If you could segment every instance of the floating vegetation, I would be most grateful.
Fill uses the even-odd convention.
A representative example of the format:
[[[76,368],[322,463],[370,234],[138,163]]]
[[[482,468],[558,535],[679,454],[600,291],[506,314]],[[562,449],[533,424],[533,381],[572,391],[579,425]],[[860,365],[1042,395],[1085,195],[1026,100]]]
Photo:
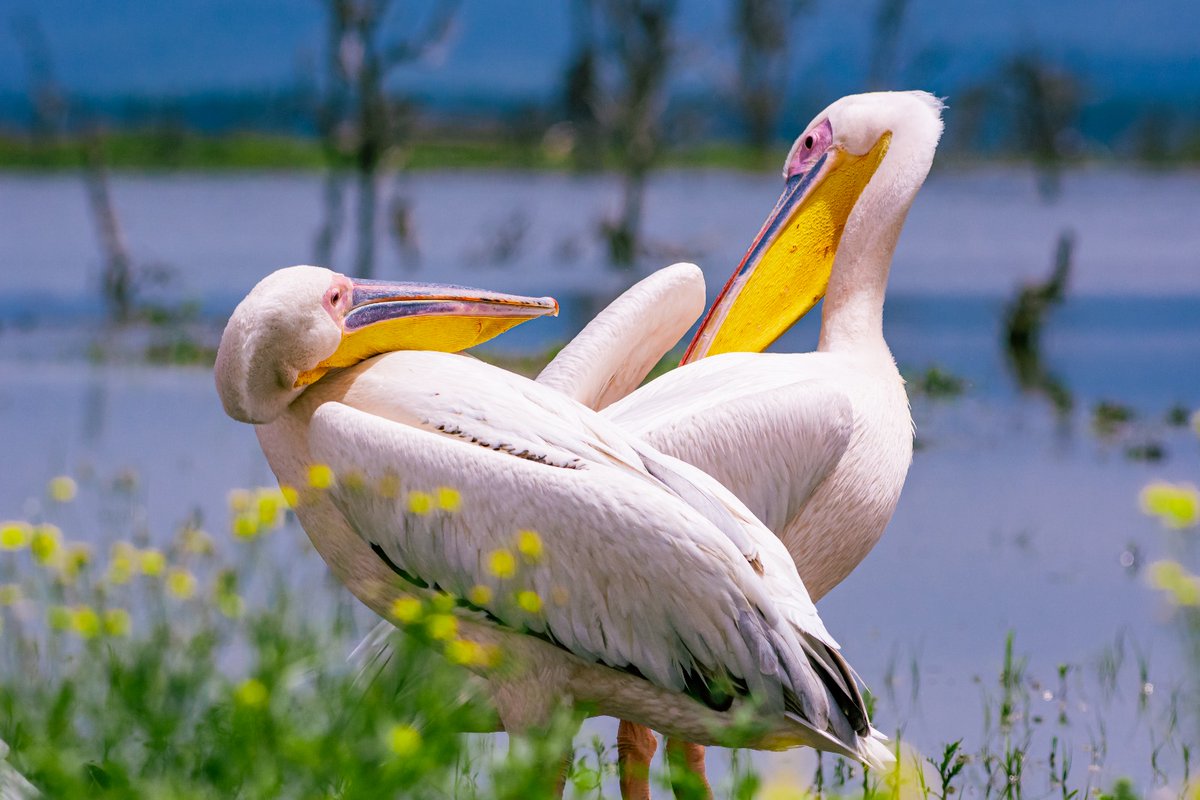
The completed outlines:
[[[1114,401],[1101,401],[1094,406],[1092,413],[1092,429],[1099,436],[1103,438],[1111,438],[1126,428],[1135,418],[1135,413],[1131,407]]]
[[[1130,460],[1154,463],[1160,462],[1166,458],[1166,451],[1164,445],[1160,442],[1151,440],[1131,444],[1125,447],[1124,452],[1125,457]]]
[[[967,390],[966,380],[936,365],[933,365],[918,373],[904,372],[904,378],[910,392],[934,399],[947,399],[960,396]]]
[[[1191,414],[1187,407],[1179,404],[1177,404],[1168,409],[1164,418],[1167,425],[1173,427],[1184,427],[1188,425]]]

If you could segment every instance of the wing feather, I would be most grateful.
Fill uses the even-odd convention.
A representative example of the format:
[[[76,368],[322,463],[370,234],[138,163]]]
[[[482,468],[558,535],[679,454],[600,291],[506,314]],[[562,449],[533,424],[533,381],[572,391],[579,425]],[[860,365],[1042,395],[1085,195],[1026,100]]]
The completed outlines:
[[[800,511],[846,452],[855,428],[852,402],[823,371],[819,353],[800,356],[777,354],[727,354],[706,358],[660,377],[604,411],[602,416],[661,451],[695,465],[729,488],[777,536]]]
[[[847,719],[845,673],[828,663],[837,645],[825,630],[785,548],[728,489],[697,468],[655,450],[602,417],[550,389],[473,360],[444,354],[407,352],[377,358],[345,379],[352,384],[340,402],[327,402],[314,412],[310,425],[310,452],[340,475],[356,474],[358,481],[336,483],[331,497],[353,528],[404,573],[460,597],[480,583],[492,589],[493,601],[483,609],[502,625],[539,635],[585,659],[634,672],[657,684],[717,705],[728,702],[728,686],[763,697],[767,710],[788,710],[816,729],[838,736],[832,716]],[[487,570],[488,553],[512,547],[519,530],[536,530],[545,544],[545,559],[508,580]],[[413,512],[406,502],[407,492],[436,492],[441,486],[456,489],[463,499],[457,511]],[[536,592],[544,601],[542,612],[531,616],[511,601],[518,588]],[[400,486],[392,495],[353,489],[386,479]],[[761,564],[761,575],[751,566],[750,549]],[[526,449],[545,457],[522,457]]]
[[[339,403],[325,403],[314,414],[309,428],[312,457],[330,465],[335,474],[357,478],[331,488],[331,498],[354,529],[402,572],[427,585],[463,598],[477,584],[490,587],[494,599],[483,608],[510,628],[547,635],[577,655],[620,668],[633,667],[659,685],[683,691],[683,674],[710,665],[737,667],[728,656],[748,646],[734,629],[714,623],[730,609],[741,609],[766,625],[779,622],[771,601],[741,555],[698,512],[613,469],[558,470],[385,420]],[[528,564],[511,581],[487,571],[488,553],[513,548],[520,530],[537,530],[545,546],[544,563]],[[462,497],[460,510],[413,513],[406,503],[409,492],[435,493],[439,487],[454,487]],[[527,614],[513,600],[515,591],[534,590],[544,602],[544,614]],[[670,592],[639,592],[634,607],[626,583],[672,587]],[[368,487],[398,482],[399,492],[373,492]],[[575,615],[587,615],[583,626],[571,622]],[[765,685],[765,677],[745,676]]]

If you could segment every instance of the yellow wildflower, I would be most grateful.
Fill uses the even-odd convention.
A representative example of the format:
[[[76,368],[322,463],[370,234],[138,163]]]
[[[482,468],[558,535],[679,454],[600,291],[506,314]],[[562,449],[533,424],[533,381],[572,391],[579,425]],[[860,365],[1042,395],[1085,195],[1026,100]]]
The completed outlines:
[[[1147,577],[1152,586],[1167,593],[1175,604],[1181,606],[1200,606],[1200,579],[1186,571],[1177,561],[1163,560],[1150,564],[1147,569]]]
[[[101,620],[95,610],[88,606],[80,605],[70,611],[70,626],[81,638],[93,638],[101,631]]]
[[[180,533],[180,541],[182,548],[185,553],[196,555],[211,555],[214,548],[212,537],[204,530],[193,527],[187,527]]]
[[[407,497],[407,507],[409,512],[419,515],[423,515],[427,514],[432,510],[433,504],[433,499],[431,495],[425,492],[417,491],[410,491]]]
[[[131,618],[129,612],[124,609],[108,609],[104,615],[104,630],[108,636],[123,637],[129,634],[131,627]]]
[[[248,512],[243,512],[235,516],[232,523],[232,530],[235,536],[240,539],[250,539],[255,537],[259,532],[259,519],[255,514]]]
[[[32,535],[32,528],[28,523],[13,521],[0,523],[0,550],[19,550],[29,546]]]
[[[489,571],[494,575],[502,579],[507,579],[515,576],[516,566],[516,559],[510,551],[503,549],[490,552],[488,566]]]
[[[453,615],[447,614],[434,614],[427,619],[426,623],[426,629],[431,638],[441,641],[446,641],[454,638],[457,633],[457,620]]]
[[[442,613],[450,613],[456,608],[456,599],[451,595],[444,593],[438,593],[433,596],[430,601],[430,605],[435,612]]]
[[[388,747],[396,755],[402,757],[408,757],[413,755],[421,748],[422,738],[419,732],[411,726],[398,724],[391,727],[387,736]]]
[[[422,611],[422,604],[421,600],[415,597],[403,597],[394,601],[391,608],[391,614],[394,619],[403,624],[408,624],[414,622],[420,618]]]
[[[77,577],[81,569],[91,561],[91,554],[90,549],[87,545],[80,543],[71,543],[61,550],[59,557],[54,560],[54,566],[57,570],[59,579],[67,583],[73,583]]]
[[[400,487],[399,477],[393,475],[386,475],[379,480],[377,487],[377,493],[382,497],[388,499],[393,499],[398,496]]]
[[[59,605],[54,605],[48,610],[47,619],[49,625],[53,630],[60,631],[64,631],[70,628],[72,624],[72,614],[69,608]]]
[[[535,614],[540,612],[542,608],[542,601],[540,597],[535,591],[525,590],[518,593],[516,598],[518,604],[522,609],[531,614]]]
[[[439,487],[436,492],[437,504],[440,510],[453,513],[458,511],[461,506],[461,494],[455,489],[448,487]]]
[[[476,585],[469,590],[467,594],[467,599],[473,604],[477,606],[484,607],[492,601],[493,595],[491,588],[485,585]]]
[[[39,563],[46,564],[52,562],[60,551],[62,537],[60,529],[53,525],[43,524],[33,528],[30,543],[31,551],[34,557]]]
[[[23,598],[23,592],[21,586],[17,584],[0,584],[0,606],[13,606],[20,602]]]
[[[465,666],[480,666],[485,667],[494,665],[496,658],[496,652],[494,648],[464,639],[455,639],[447,644],[445,652],[446,656],[451,662]]]
[[[280,486],[280,496],[288,508],[295,508],[299,500],[299,495],[297,491],[294,487],[285,484]]]
[[[228,503],[231,510],[236,513],[243,513],[250,509],[252,501],[252,495],[248,490],[242,489],[234,489],[229,492],[228,497]]]
[[[146,550],[141,551],[137,554],[139,570],[145,575],[153,577],[162,574],[166,566],[166,559],[164,554],[159,550],[151,548]]]
[[[73,568],[77,570],[90,563],[92,559],[91,549],[89,545],[77,542],[70,545],[67,549],[67,556]]]
[[[314,464],[309,466],[308,475],[308,480],[309,486],[315,489],[322,490],[330,488],[333,484],[334,480],[334,474],[332,469],[326,464]]]
[[[762,800],[809,800],[812,795],[802,788],[803,782],[799,778],[783,775],[773,775],[762,785]]]
[[[1144,512],[1157,517],[1164,526],[1173,529],[1183,529],[1196,525],[1200,518],[1200,492],[1193,486],[1186,484],[1176,485],[1164,482],[1158,482],[1145,486],[1140,495],[1140,504]]]
[[[258,521],[261,525],[269,528],[278,526],[281,522],[283,501],[279,492],[267,489],[259,491],[256,496],[257,514]]]
[[[366,489],[366,481],[361,472],[356,471],[352,471],[345,474],[339,478],[339,483],[348,490],[358,493],[363,493]]]
[[[74,479],[66,475],[53,478],[49,483],[47,489],[47,493],[52,500],[59,503],[67,503],[74,499],[77,493],[77,485]]]
[[[235,691],[235,699],[238,704],[250,708],[260,708],[265,705],[269,697],[269,692],[264,683],[254,678],[248,678],[240,683]]]
[[[533,562],[537,562],[542,557],[543,551],[543,545],[541,537],[534,531],[530,530],[522,530],[518,532],[517,543],[517,548],[528,561]]]
[[[137,548],[129,542],[123,540],[119,540],[111,546],[111,553],[113,557],[123,557],[128,559],[132,562],[138,558],[139,552]]]
[[[177,598],[185,600],[191,598],[195,593],[197,581],[194,575],[184,569],[176,568],[169,571],[166,581],[167,590]]]
[[[128,555],[122,554],[112,556],[105,574],[105,580],[109,583],[115,585],[121,585],[126,583],[132,578],[134,570],[133,560]]]

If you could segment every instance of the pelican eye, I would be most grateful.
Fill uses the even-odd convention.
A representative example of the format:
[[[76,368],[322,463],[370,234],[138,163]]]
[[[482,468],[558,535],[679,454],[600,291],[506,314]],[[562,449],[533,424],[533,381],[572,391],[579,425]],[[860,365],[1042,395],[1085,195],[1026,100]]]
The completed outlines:
[[[331,305],[335,306],[339,303],[341,298],[341,294],[339,290],[335,289],[331,291],[330,299]]]
[[[814,139],[812,135],[808,135],[805,140],[805,146],[807,149],[811,149],[814,143]]]

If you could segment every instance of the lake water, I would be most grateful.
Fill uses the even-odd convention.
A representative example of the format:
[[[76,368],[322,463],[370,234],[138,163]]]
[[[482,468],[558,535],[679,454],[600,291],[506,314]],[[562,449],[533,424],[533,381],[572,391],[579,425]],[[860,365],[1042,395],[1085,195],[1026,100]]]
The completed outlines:
[[[822,602],[821,614],[879,700],[878,724],[931,754],[960,736],[974,749],[985,726],[981,690],[995,694],[1006,632],[1051,694],[1034,713],[1057,714],[1057,665],[1078,667],[1069,695],[1079,770],[1089,762],[1085,747],[1103,731],[1108,753],[1094,783],[1107,787],[1121,773],[1150,786],[1150,735],[1175,688],[1192,689],[1174,625],[1138,567],[1184,547],[1138,513],[1137,493],[1149,480],[1200,481],[1200,439],[1162,421],[1171,406],[1200,407],[1200,243],[1200,175],[1087,171],[1068,175],[1060,202],[1039,204],[1028,173],[988,170],[936,173],[915,205],[895,260],[884,329],[900,364],[916,374],[935,363],[967,380],[966,393],[955,399],[914,398],[920,448],[894,520],[881,543],[858,570]],[[223,417],[207,369],[92,363],[84,355],[99,333],[94,287],[98,260],[81,188],[73,177],[4,175],[0,180],[0,437],[5,453],[0,484],[0,518],[35,516],[48,477],[65,472],[85,478],[69,534],[101,543],[125,534],[98,487],[126,469],[138,475],[135,502],[152,537],[164,539],[193,513],[222,530],[228,490],[272,482],[251,430]],[[564,315],[522,326],[494,346],[531,352],[568,337],[603,299],[634,279],[605,268],[591,233],[616,196],[610,181],[550,175],[420,174],[409,182],[423,258],[417,276],[562,297]],[[262,274],[285,264],[308,261],[319,214],[317,176],[233,175],[229,176],[118,176],[114,188],[130,247],[139,263],[166,262],[176,274],[168,296],[196,300],[215,317],[226,312]],[[647,228],[650,241],[703,263],[712,291],[719,287],[777,194],[773,179],[725,173],[671,173],[651,186]],[[1051,319],[1042,344],[1046,366],[1074,395],[1075,411],[1059,416],[1044,397],[1017,389],[999,343],[1004,299],[1021,280],[1047,273],[1057,233],[1073,227],[1079,243],[1069,299]],[[1102,399],[1130,405],[1138,419],[1112,440],[1091,432],[1091,409]],[[510,264],[488,264],[488,243],[508,224],[528,227]],[[1102,689],[1096,673],[1119,636],[1127,637],[1126,658],[1112,698]],[[277,551],[298,562],[298,575],[319,576],[322,568],[295,530]],[[1146,656],[1153,692],[1147,717],[1134,712],[1144,681],[1135,668],[1136,650]],[[776,349],[812,348],[816,317],[803,321]],[[765,768],[809,770],[811,756],[761,756]],[[1160,442],[1167,456],[1156,462],[1130,460],[1125,447]],[[388,242],[381,241],[382,275],[403,275]],[[1194,716],[1176,736],[1197,743]],[[593,720],[592,729],[610,735],[611,724]],[[1161,758],[1178,764],[1175,744]]]

